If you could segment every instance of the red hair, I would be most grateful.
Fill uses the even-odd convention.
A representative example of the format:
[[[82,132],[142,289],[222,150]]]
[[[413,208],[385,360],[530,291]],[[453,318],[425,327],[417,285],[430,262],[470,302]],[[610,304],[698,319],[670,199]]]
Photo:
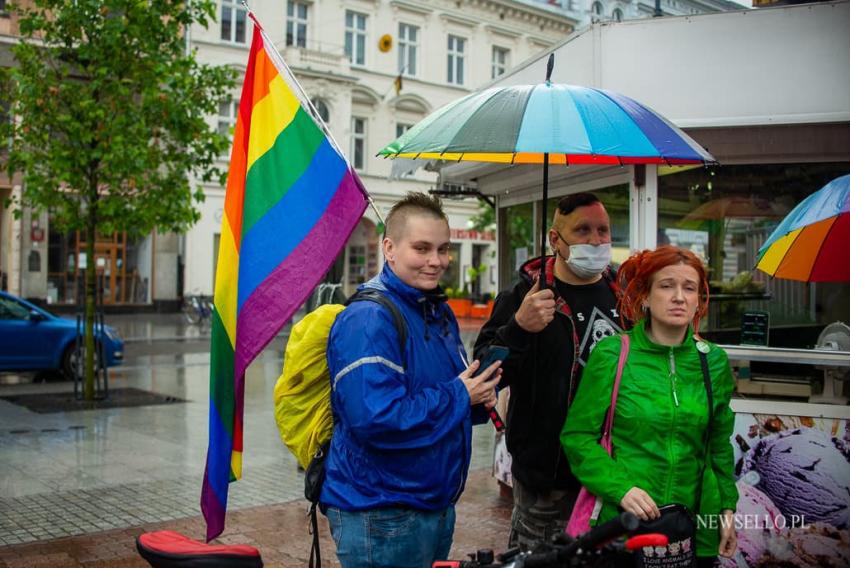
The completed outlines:
[[[635,322],[643,317],[642,306],[650,292],[653,278],[656,273],[667,266],[683,264],[694,268],[698,274],[700,291],[698,306],[693,321],[694,332],[698,333],[700,319],[705,316],[708,310],[709,291],[707,275],[702,261],[691,250],[665,245],[653,250],[643,250],[632,255],[618,268],[617,277],[621,293],[618,306],[622,318]]]

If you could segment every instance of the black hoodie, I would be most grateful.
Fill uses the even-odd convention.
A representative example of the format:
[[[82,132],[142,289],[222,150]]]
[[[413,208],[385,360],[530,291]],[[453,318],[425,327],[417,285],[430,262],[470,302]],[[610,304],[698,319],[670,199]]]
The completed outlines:
[[[577,489],[581,486],[571,472],[559,440],[571,398],[575,395],[582,368],[576,363],[576,332],[571,309],[558,294],[553,275],[555,257],[546,257],[546,280],[556,297],[556,317],[542,332],[532,333],[523,330],[513,317],[540,272],[540,258],[535,258],[525,263],[519,270],[519,279],[510,290],[502,291],[496,299],[492,315],[482,328],[474,347],[475,358],[481,358],[489,344],[509,346],[510,354],[502,365],[501,387],[510,386],[511,390],[507,419],[507,447],[512,456],[512,475],[528,488],[541,492],[556,489]],[[603,275],[611,290],[610,305],[599,308],[613,308],[616,304],[616,286],[613,271],[607,268]]]

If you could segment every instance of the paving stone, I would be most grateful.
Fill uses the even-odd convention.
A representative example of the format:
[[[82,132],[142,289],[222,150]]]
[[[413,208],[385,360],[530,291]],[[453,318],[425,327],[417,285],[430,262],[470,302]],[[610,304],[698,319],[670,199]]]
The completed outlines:
[[[161,530],[174,530],[201,541],[205,527],[202,517],[195,515],[186,518],[51,540],[26,543],[8,541],[10,536],[0,536],[0,564],[10,568],[37,567],[133,568],[146,566],[135,551],[135,539],[140,533]],[[303,499],[269,505],[257,506],[228,512],[226,532],[215,542],[248,544],[259,548],[266,567],[299,568],[307,564],[311,542],[305,515],[307,504]],[[498,486],[486,468],[470,472],[466,490],[457,507],[457,519],[452,557],[459,560],[480,548],[504,549],[509,529],[511,504],[499,496]],[[334,546],[324,517],[320,515],[320,539],[323,555],[323,566],[339,567],[333,554]]]

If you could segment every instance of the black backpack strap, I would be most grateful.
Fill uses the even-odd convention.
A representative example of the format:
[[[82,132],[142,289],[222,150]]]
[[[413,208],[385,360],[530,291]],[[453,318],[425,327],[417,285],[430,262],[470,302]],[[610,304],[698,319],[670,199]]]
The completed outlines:
[[[696,507],[699,508],[701,502],[702,492],[702,481],[704,477],[705,468],[707,468],[710,457],[710,448],[713,423],[713,414],[714,410],[713,397],[713,390],[707,356],[708,355],[699,349],[699,343],[702,341],[695,338],[698,344],[697,350],[699,355],[708,405],[708,422],[706,430],[703,468],[702,469],[698,481],[698,488]]]
[[[407,328],[406,321],[396,305],[382,292],[378,289],[374,288],[366,288],[357,292],[349,298],[345,305],[358,301],[371,301],[380,304],[390,311],[399,337],[400,350],[403,354],[406,343],[407,337]]]
[[[311,527],[310,530],[312,533],[312,541],[308,568],[321,568],[321,557],[317,513],[318,501],[311,503],[309,514]]]

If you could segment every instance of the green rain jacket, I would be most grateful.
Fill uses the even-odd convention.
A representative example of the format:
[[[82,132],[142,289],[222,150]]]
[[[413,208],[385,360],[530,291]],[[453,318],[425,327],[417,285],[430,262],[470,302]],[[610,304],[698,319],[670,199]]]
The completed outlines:
[[[726,509],[735,510],[738,495],[734,477],[733,451],[730,440],[733,429],[734,416],[729,405],[734,384],[726,353],[716,345],[706,342],[710,349],[707,355],[714,399],[713,424],[708,456],[710,465],[705,468],[701,504],[696,508],[698,476],[704,462],[708,406],[701,365],[691,329],[682,345],[669,347],[653,343],[646,334],[645,321],[640,321],[630,332],[630,349],[621,380],[612,432],[613,458],[598,444],[610,400],[621,346],[619,335],[607,338],[595,347],[584,370],[582,380],[562,431],[560,439],[575,475],[591,493],[604,499],[598,522],[603,522],[617,515],[620,502],[629,489],[636,486],[646,491],[658,505],[679,503],[702,515],[716,515]],[[719,522],[715,519],[716,524],[698,523],[697,553],[701,556],[716,556],[719,543]]]

